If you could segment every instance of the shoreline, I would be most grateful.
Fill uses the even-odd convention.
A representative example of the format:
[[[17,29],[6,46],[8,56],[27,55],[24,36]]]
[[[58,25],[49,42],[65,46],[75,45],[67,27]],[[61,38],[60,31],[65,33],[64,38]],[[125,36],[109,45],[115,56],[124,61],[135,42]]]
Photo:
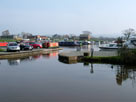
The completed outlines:
[[[29,56],[41,54],[46,54],[50,53],[54,51],[58,51],[63,49],[61,48],[51,48],[53,49],[49,48],[51,49],[35,49],[31,51],[30,50],[17,52],[0,52],[0,59],[8,59],[19,58],[23,58]]]

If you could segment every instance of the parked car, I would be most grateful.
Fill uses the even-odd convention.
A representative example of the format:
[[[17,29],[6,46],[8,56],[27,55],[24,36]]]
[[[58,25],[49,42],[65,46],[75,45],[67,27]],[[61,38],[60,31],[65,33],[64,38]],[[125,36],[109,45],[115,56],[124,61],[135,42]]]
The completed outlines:
[[[28,44],[30,43],[21,43],[20,46],[20,50],[32,50],[33,48],[34,47]]]
[[[9,42],[7,46],[7,51],[20,51],[20,46],[15,42]]]
[[[32,48],[42,48],[42,44],[38,42],[29,42],[30,45],[34,47]]]

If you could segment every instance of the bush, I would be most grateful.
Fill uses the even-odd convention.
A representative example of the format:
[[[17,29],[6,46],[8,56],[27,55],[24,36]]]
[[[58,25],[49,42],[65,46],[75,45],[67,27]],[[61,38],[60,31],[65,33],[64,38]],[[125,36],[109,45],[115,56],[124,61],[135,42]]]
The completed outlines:
[[[120,57],[124,64],[132,65],[136,64],[135,61],[136,63],[136,49],[129,49],[124,47],[122,48],[118,51],[119,58]]]

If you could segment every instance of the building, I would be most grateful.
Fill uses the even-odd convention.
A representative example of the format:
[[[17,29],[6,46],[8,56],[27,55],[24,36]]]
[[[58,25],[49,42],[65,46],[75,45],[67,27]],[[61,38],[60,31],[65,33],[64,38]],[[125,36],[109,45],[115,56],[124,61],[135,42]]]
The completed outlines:
[[[90,34],[80,34],[80,40],[90,40],[91,38]]]
[[[9,36],[10,35],[9,30],[6,30],[2,32],[2,36]]]
[[[43,40],[47,40],[49,38],[46,36],[41,36],[39,37]]]
[[[22,32],[21,34],[23,39],[28,39],[30,36],[30,39],[33,35],[30,33]]]

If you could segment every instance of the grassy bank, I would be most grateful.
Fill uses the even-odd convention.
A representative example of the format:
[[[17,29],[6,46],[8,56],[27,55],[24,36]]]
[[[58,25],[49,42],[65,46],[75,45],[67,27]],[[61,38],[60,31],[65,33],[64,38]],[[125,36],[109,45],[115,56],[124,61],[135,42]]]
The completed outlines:
[[[0,42],[15,42],[17,40],[11,39],[0,39]]]
[[[123,48],[118,51],[118,56],[106,57],[93,57],[93,58],[89,56],[87,57],[85,57],[81,60],[84,62],[99,63],[115,64],[124,65],[136,65],[136,50],[135,49],[131,50],[129,49]]]
[[[4,49],[0,48],[0,52],[3,52],[7,50]]]
[[[114,64],[123,64],[123,63],[122,59],[118,56],[106,57],[93,57],[93,58],[89,56],[90,57],[85,57],[81,60],[84,62],[97,63],[101,63]]]

